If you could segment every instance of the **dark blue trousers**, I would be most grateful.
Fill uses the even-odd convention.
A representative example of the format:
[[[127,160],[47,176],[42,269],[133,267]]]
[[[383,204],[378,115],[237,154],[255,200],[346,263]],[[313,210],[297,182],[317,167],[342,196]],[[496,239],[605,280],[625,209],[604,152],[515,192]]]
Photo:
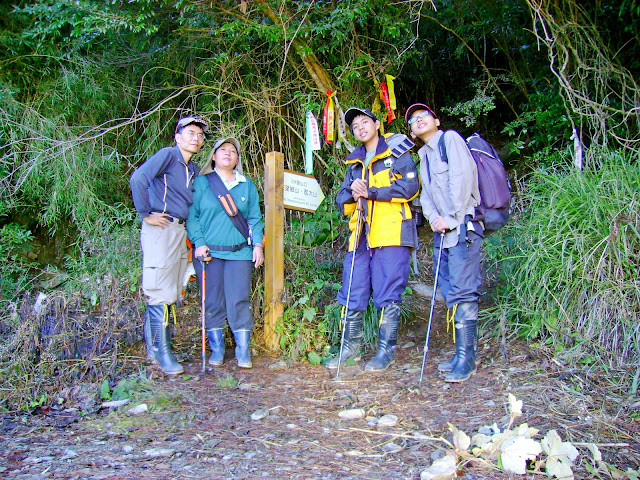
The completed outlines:
[[[337,296],[338,302],[352,311],[365,311],[372,293],[375,307],[380,309],[392,303],[400,303],[402,294],[407,286],[410,268],[409,258],[410,254],[410,247],[390,246],[366,249],[366,239],[362,238],[355,253],[355,260],[352,279],[350,283],[350,274],[352,259],[355,252],[348,252],[343,264],[342,286]],[[348,288],[351,282],[351,289],[348,307],[347,302]]]
[[[461,225],[458,243],[452,247],[443,249],[441,258],[438,285],[449,309],[452,309],[454,305],[462,303],[477,303],[480,297],[481,275],[481,248],[483,237],[472,231],[467,232],[465,225]],[[433,272],[435,277],[440,241],[440,234],[436,233],[434,237]]]
[[[250,308],[251,275],[253,270],[253,262],[249,260],[225,260],[213,257],[205,266],[206,273],[205,321],[207,329],[224,328],[226,319],[231,330],[253,330],[254,323]],[[194,258],[194,265],[202,296],[202,263]]]

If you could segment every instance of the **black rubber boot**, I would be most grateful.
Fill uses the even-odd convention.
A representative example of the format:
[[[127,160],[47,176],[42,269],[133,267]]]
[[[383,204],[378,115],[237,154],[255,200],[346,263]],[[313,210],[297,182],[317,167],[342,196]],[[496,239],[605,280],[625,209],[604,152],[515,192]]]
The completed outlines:
[[[456,383],[466,381],[477,371],[476,361],[477,326],[478,312],[478,303],[460,303],[457,308],[455,318],[456,340],[456,351],[457,361],[452,369],[445,377],[445,381]]]
[[[438,371],[443,372],[448,372],[452,371],[454,367],[457,362],[458,357],[457,356],[457,351],[452,358],[446,362],[440,363],[437,367]]]
[[[396,345],[400,314],[400,303],[393,303],[384,307],[382,322],[379,329],[378,347],[376,356],[365,365],[365,370],[372,371],[378,371],[386,369],[393,361],[395,356],[394,353]]]
[[[233,332],[234,337],[236,342],[235,354],[237,361],[239,367],[248,369],[252,368],[252,363],[249,350],[250,344],[250,337],[251,331],[243,329],[244,330],[237,330]]]
[[[212,354],[208,361],[208,365],[219,366],[223,364],[225,350],[224,335],[224,328],[213,328],[207,330],[207,335],[209,344]]]
[[[363,334],[363,322],[365,311],[347,311],[344,335],[344,342],[342,350],[342,357],[339,353],[324,364],[328,368],[337,368],[339,363],[344,364],[350,358],[357,362],[361,359],[360,347]]]
[[[176,358],[171,351],[170,335],[169,328],[169,319],[170,309],[174,306],[166,305],[147,305],[145,315],[144,334],[149,358],[158,364],[164,374],[173,375],[183,373],[183,367],[178,363]]]
[[[438,364],[437,369],[441,372],[448,372],[452,371],[457,361],[457,350],[451,359],[445,362]],[[446,317],[447,323],[447,333],[449,330],[449,325],[451,325],[455,330],[454,319],[450,317],[451,313],[452,313],[451,309],[447,309],[447,313]]]

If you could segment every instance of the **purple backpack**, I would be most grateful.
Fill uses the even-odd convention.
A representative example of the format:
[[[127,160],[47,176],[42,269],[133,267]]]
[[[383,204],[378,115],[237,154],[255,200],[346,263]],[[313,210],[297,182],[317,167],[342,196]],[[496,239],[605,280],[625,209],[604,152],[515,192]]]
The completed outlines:
[[[473,220],[483,221],[486,230],[496,230],[502,227],[509,220],[509,208],[511,196],[511,185],[502,162],[498,153],[494,147],[481,137],[477,132],[466,139],[467,145],[477,165],[478,179],[481,201]],[[438,147],[442,160],[448,163],[448,159],[444,141],[444,134],[439,141]]]

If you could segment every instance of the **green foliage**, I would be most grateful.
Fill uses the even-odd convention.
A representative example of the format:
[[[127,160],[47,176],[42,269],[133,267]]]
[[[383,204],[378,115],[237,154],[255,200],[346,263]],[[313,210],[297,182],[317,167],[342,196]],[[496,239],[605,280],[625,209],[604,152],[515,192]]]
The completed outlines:
[[[326,198],[314,213],[300,214],[292,214],[290,217],[290,228],[287,233],[287,244],[294,244],[304,247],[310,247],[319,246],[327,243],[331,244],[339,238],[342,230],[339,228],[341,215],[337,208],[331,202],[331,198]]]
[[[523,195],[526,207],[517,222],[507,227],[504,236],[518,239],[506,244],[501,256],[508,261],[500,297],[501,309],[506,312],[513,328],[528,338],[542,338],[559,355],[575,362],[618,365],[640,356],[640,341],[637,328],[640,300],[640,196],[637,189],[640,184],[640,168],[636,158],[625,157],[619,153],[603,151],[597,164],[582,172],[563,170],[534,172]]]
[[[25,253],[31,248],[30,242],[34,239],[32,233],[26,228],[15,223],[10,223],[0,227],[0,270],[2,274],[0,277],[0,298],[14,298],[27,287],[33,274],[35,264],[25,257]]]
[[[234,374],[228,373],[226,377],[222,378],[222,377],[216,379],[216,383],[219,387],[224,388],[229,388],[227,389],[235,388],[239,384],[239,380],[232,375]]]
[[[64,270],[50,268],[50,273],[53,278],[51,282],[70,294],[78,292],[94,306],[109,301],[109,296],[113,294],[114,283],[117,283],[119,290],[132,294],[137,291],[140,285],[141,267],[141,259],[139,245],[139,225],[135,224],[115,229],[110,233],[105,233],[99,237],[92,237],[84,244],[80,254],[66,257]]]
[[[523,156],[531,168],[539,167],[543,169],[548,168],[557,163],[564,164],[563,152],[568,144],[571,133],[570,123],[567,117],[566,109],[559,94],[550,89],[545,89],[531,95],[530,101],[522,105],[521,111],[516,119],[505,124],[503,131],[513,138],[508,145],[511,154]]]
[[[474,82],[473,84],[477,85],[474,97],[470,100],[458,103],[451,107],[442,109],[446,112],[459,117],[462,122],[468,127],[476,124],[479,118],[486,115],[487,113],[496,108],[495,103],[495,97],[493,93],[496,89],[490,84],[481,85],[481,82]]]
[[[122,378],[112,389],[109,379],[105,378],[100,387],[100,398],[104,400],[110,400],[114,401],[130,399],[135,395],[147,392],[149,388],[148,379],[137,376]]]

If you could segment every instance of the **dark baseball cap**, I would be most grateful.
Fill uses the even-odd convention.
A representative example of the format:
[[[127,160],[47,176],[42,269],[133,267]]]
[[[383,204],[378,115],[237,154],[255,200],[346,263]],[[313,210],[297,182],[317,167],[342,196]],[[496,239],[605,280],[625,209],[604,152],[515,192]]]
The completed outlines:
[[[192,116],[188,116],[182,118],[177,121],[175,132],[177,133],[179,129],[183,128],[191,124],[194,124],[198,126],[205,132],[208,130],[208,123],[201,118],[196,117]]]
[[[434,111],[434,110],[425,104],[421,103],[415,103],[408,108],[405,114],[405,120],[408,122],[411,117],[415,111],[421,110],[425,110],[429,112],[433,117],[437,119],[438,117]]]
[[[370,118],[374,121],[378,121],[378,118],[369,110],[365,108],[353,107],[349,107],[345,113],[345,121],[350,128],[352,122],[356,117],[360,115],[364,115]]]

